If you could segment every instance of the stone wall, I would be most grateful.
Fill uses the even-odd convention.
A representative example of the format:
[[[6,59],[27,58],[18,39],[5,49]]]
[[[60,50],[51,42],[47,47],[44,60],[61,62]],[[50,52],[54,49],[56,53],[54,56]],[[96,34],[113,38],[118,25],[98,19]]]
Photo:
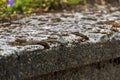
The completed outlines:
[[[120,48],[119,43],[120,45],[120,41],[112,40],[114,41],[110,41],[101,43],[94,43],[78,44],[74,44],[70,47],[61,46],[54,48],[50,50],[39,50],[27,52],[25,51],[18,53],[5,57],[1,57],[0,62],[0,79],[3,80],[20,80],[38,76],[42,75],[51,74],[48,76],[56,77],[56,80],[58,77],[58,80],[69,80],[69,76],[73,77],[78,75],[80,70],[80,74],[82,73],[81,71],[86,72],[79,76],[78,76],[78,80],[86,75],[87,76],[86,79],[82,79],[85,80],[87,80],[87,77],[89,78],[89,76],[94,74],[95,76],[95,73],[100,73],[102,77],[102,70],[100,71],[101,73],[98,71],[96,72],[97,69],[93,69],[95,68],[90,66],[89,65],[109,60],[114,59],[120,57],[120,51],[119,53]],[[106,64],[106,67],[115,69],[114,68],[111,64],[108,64],[107,66]],[[105,71],[106,73],[103,72],[103,74],[108,74],[113,75],[113,74]],[[89,73],[89,71],[93,71],[92,74],[88,75]],[[86,67],[80,68],[83,66],[85,66]],[[51,75],[54,74],[55,74],[55,76]],[[98,77],[96,76],[95,78],[98,78],[99,76]],[[72,80],[76,80],[77,79],[72,79]],[[117,65],[115,68],[117,69]],[[46,80],[48,79],[44,79],[42,80]],[[64,76],[62,77],[64,78],[60,77],[61,76]],[[85,71],[88,70],[88,72]],[[78,71],[77,73],[75,72]],[[73,74],[75,73],[76,75]],[[36,79],[31,79],[34,80]],[[59,77],[59,73],[60,75]],[[77,69],[78,68],[80,69]],[[69,70],[70,69],[72,70]]]

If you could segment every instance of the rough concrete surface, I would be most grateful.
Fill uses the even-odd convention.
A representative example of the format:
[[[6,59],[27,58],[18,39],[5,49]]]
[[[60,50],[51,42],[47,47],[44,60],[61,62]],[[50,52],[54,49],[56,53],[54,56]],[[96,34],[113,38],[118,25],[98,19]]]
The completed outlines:
[[[31,16],[20,19],[21,20],[12,21],[13,24],[7,23],[1,23],[0,26],[0,80],[120,80],[120,64],[119,66],[120,60],[120,7],[113,7],[109,5],[110,6],[99,6],[97,11],[92,9],[87,9],[89,10],[79,12],[53,13],[40,14],[40,15],[35,14],[31,14]],[[119,2],[118,0],[114,0],[115,1]],[[113,2],[113,0],[109,1],[111,0],[108,1]]]
[[[35,76],[40,75],[44,75],[49,73],[53,73],[58,71],[65,70],[71,68],[75,68],[81,66],[88,65],[93,63],[97,63],[98,62],[107,60],[112,59],[119,57],[120,57],[120,51],[119,53],[120,47],[120,41],[112,40],[114,41],[109,41],[102,43],[98,43],[94,44],[90,43],[84,44],[74,44],[74,46],[69,47],[61,46],[57,48],[53,48],[52,50],[40,50],[25,52],[25,51],[18,53],[5,57],[1,57],[0,62],[0,79],[3,80],[20,80],[26,78]],[[87,77],[89,76],[86,73]],[[89,72],[89,68],[88,66],[88,70]],[[83,71],[86,69],[82,69]],[[68,74],[70,74],[69,71]],[[84,79],[87,80],[89,79]],[[66,73],[65,75],[67,75]],[[61,78],[60,80],[62,80]],[[63,80],[65,80],[64,78]],[[69,80],[68,78],[67,80]]]
[[[88,65],[75,68],[73,68],[65,70],[52,73],[50,73],[46,75],[42,75],[29,78],[23,79],[26,80],[119,80],[120,78],[119,73],[120,75],[120,58],[118,58],[113,60],[103,61],[101,62]]]

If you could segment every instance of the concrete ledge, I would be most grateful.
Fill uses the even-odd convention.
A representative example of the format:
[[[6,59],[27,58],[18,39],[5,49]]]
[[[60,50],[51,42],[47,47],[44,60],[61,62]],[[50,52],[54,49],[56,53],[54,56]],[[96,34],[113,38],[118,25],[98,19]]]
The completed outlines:
[[[74,44],[73,43],[74,47],[70,47],[60,46],[51,50],[42,50],[44,51],[39,50],[27,52],[25,51],[8,56],[7,57],[1,56],[0,63],[0,79],[3,80],[20,80],[26,78],[35,76],[39,75],[43,75],[51,73],[58,71],[65,70],[71,68],[75,68],[80,66],[87,65],[98,62],[107,60],[112,59],[119,57],[120,57],[120,41],[112,40],[114,41],[109,41],[101,43],[94,43],[78,44]]]
[[[117,59],[106,60],[108,61],[102,61],[100,62],[87,65],[80,66],[75,68],[72,68],[56,72],[43,75],[36,76],[24,79],[25,80],[119,80],[120,78],[119,73],[120,75],[120,58],[115,58]]]

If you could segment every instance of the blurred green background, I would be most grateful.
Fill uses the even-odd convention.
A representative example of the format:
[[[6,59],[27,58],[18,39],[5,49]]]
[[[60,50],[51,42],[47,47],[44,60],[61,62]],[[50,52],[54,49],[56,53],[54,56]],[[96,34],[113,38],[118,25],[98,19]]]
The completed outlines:
[[[58,9],[62,6],[60,5],[69,4],[77,4],[81,2],[81,0],[14,0],[14,5],[12,6],[7,6],[6,1],[8,0],[0,0],[0,15],[6,16],[7,15],[22,14],[20,13],[25,14],[30,13],[36,11],[47,11],[53,8],[53,9],[56,8]]]

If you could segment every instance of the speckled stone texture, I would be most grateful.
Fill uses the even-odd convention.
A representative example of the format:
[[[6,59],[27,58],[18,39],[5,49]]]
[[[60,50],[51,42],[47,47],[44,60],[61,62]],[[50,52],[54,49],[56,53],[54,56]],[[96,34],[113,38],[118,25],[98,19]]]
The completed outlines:
[[[120,78],[120,58],[116,58],[118,59],[114,59],[112,63],[111,61],[113,60],[104,61],[97,63],[89,65],[79,67],[75,68],[73,68],[57,72],[46,74],[48,75],[37,76],[25,79],[23,80],[119,80]],[[117,62],[115,61],[119,61],[119,63]]]
[[[113,79],[114,77],[118,78],[117,75],[119,75],[119,65],[115,66],[114,66],[111,64],[107,64],[105,68],[99,70],[95,68],[93,67],[95,66],[89,66],[89,65],[97,63],[102,62],[120,57],[120,41],[112,40],[113,41],[109,41],[100,43],[93,43],[77,44],[73,44],[73,46],[69,47],[63,46],[63,45],[52,49],[50,50],[39,50],[27,52],[25,51],[18,53],[5,57],[1,56],[0,61],[0,80],[19,80],[26,79],[31,77],[35,77],[40,75],[44,75],[51,74],[48,76],[52,75],[53,73],[55,76],[51,78],[51,79],[52,80],[89,80],[89,78],[91,78],[90,80],[119,80],[117,79]],[[49,77],[46,79],[42,79],[45,80],[50,80],[50,79]],[[105,79],[102,79],[102,77],[105,77]],[[38,80],[41,80],[42,78],[41,79],[39,78]],[[37,79],[33,79],[31,80],[35,80]],[[52,78],[56,78],[54,79],[52,79]],[[76,68],[78,67],[79,69]],[[114,74],[115,72],[115,76]],[[107,77],[108,75],[108,79]],[[72,70],[69,70],[70,69]],[[63,72],[60,72],[61,71]]]

